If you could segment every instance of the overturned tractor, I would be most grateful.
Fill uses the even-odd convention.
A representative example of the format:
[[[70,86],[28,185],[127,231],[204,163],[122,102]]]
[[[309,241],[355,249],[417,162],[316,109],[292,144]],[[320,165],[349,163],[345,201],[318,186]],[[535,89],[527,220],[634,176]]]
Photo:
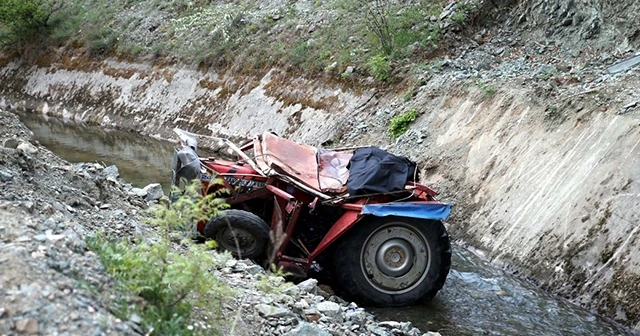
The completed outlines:
[[[297,277],[306,277],[311,272],[327,272],[347,297],[360,303],[384,306],[396,306],[431,300],[442,287],[449,272],[451,257],[449,237],[442,223],[449,215],[450,205],[436,201],[434,190],[416,182],[418,173],[415,163],[374,147],[327,150],[299,144],[269,133],[256,136],[252,142],[239,146],[220,138],[236,156],[235,160],[199,157],[196,153],[196,135],[176,129],[183,142],[183,148],[175,153],[173,184],[179,186],[179,180],[201,179],[203,195],[223,189],[231,208],[198,225],[199,235],[218,241],[219,246],[240,258],[249,258],[266,263],[272,263]],[[209,183],[219,177],[223,184]]]

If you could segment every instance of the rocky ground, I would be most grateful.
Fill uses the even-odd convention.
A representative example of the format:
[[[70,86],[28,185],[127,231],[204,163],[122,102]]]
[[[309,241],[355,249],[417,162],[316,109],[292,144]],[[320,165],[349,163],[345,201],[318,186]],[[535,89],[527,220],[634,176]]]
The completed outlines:
[[[31,132],[11,113],[0,111],[0,246],[0,335],[27,334],[58,335],[125,335],[144,334],[139,325],[139,319],[134,316],[125,322],[111,312],[109,303],[120,299],[113,294],[113,281],[105,272],[97,255],[87,249],[85,239],[100,232],[109,237],[151,236],[155,233],[140,222],[146,204],[161,196],[154,185],[144,189],[135,189],[118,177],[117,168],[93,163],[73,165],[61,159],[34,140]],[[237,291],[237,295],[224,304],[224,324],[218,327],[226,335],[440,335],[434,332],[422,333],[408,322],[380,321],[362,309],[322,290],[313,279],[294,285],[283,278],[267,274],[262,268],[247,261],[228,260],[213,270],[214,275]]]
[[[93,288],[102,288],[111,284],[104,271],[97,256],[86,249],[84,237],[101,230],[110,236],[121,237],[140,233],[137,214],[143,202],[124,196],[118,181],[99,165],[72,165],[62,160],[32,140],[32,134],[14,115],[0,111],[1,139],[0,158],[0,295],[0,334],[12,334],[16,333],[54,335],[85,334],[89,335],[134,334],[129,322],[117,320],[109,311]]]

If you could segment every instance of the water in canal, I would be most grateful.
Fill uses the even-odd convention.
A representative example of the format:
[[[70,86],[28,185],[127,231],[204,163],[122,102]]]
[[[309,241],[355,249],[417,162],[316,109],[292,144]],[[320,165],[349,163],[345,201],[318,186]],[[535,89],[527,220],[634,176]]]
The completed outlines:
[[[371,309],[380,320],[411,321],[413,325],[424,331],[439,331],[443,336],[508,335],[535,335],[539,336],[554,335],[632,335],[627,329],[592,314],[563,300],[550,296],[532,285],[513,277],[479,258],[464,248],[453,245],[452,269],[445,285],[433,301],[426,305],[409,307]],[[115,164],[124,178],[135,186],[142,187],[148,183],[159,182],[167,189],[169,182],[173,149],[174,145],[168,142],[119,131],[108,131],[95,127],[87,127],[50,118],[46,120],[32,115],[24,115],[20,118],[34,133],[39,142],[70,162],[102,162],[108,165]]]
[[[173,155],[175,144],[149,137],[144,137],[138,134],[114,130],[107,130],[100,127],[81,125],[69,121],[65,122],[56,118],[45,118],[41,116],[32,114],[23,114],[19,116],[23,123],[34,132],[36,140],[66,160],[73,163],[82,162],[98,162],[107,166],[112,165],[117,166],[121,176],[135,187],[141,188],[151,183],[160,183],[167,193],[170,184]]]

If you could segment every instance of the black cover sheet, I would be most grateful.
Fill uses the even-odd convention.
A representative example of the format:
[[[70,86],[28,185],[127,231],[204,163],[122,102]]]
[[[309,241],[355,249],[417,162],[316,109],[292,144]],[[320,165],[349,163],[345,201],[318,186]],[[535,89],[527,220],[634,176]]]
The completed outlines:
[[[347,181],[347,190],[350,195],[359,195],[377,193],[384,193],[403,189],[407,181],[413,181],[417,177],[416,164],[404,157],[400,157],[387,152],[377,147],[367,147],[356,150],[349,163],[349,177]]]

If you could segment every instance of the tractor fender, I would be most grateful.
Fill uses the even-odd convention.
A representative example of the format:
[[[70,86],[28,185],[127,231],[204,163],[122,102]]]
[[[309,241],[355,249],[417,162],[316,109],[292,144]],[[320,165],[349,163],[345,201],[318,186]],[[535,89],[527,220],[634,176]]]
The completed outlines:
[[[372,204],[364,205],[361,213],[364,215],[372,215],[378,217],[393,216],[414,218],[443,221],[447,219],[451,211],[451,205],[449,204],[437,202],[392,202],[393,203]]]
[[[450,214],[451,208],[450,204],[435,202],[398,202],[394,203],[370,204],[362,206],[361,210],[349,209],[344,214],[332,227],[325,236],[316,249],[308,258],[312,260],[351,228],[364,218],[370,216],[384,217],[385,216],[394,216],[416,218],[441,221],[446,220]]]

